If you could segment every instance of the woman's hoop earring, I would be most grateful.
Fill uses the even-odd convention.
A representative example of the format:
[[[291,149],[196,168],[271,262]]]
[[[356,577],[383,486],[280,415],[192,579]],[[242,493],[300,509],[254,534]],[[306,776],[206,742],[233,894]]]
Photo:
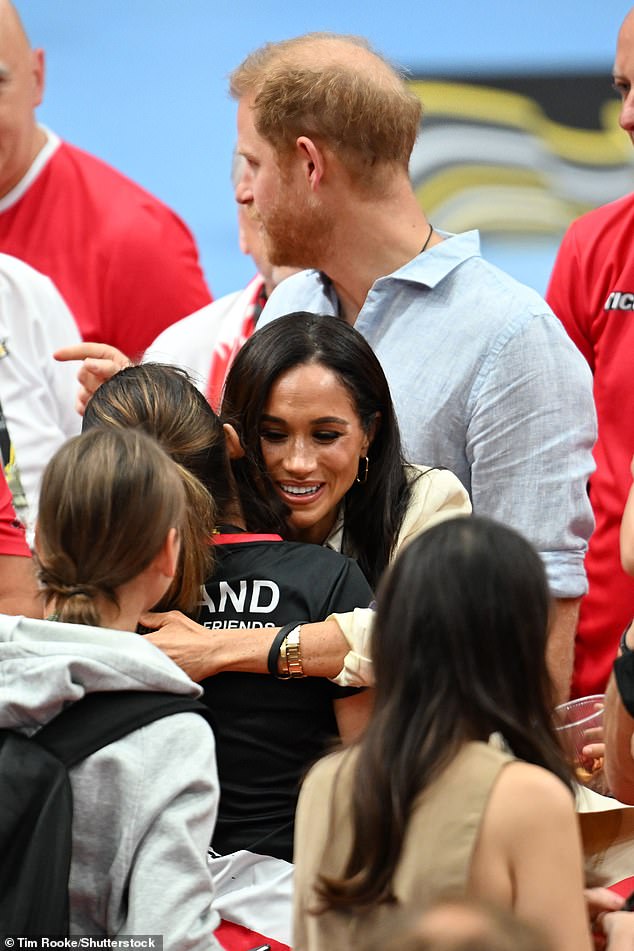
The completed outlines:
[[[359,461],[358,472],[356,479],[357,483],[363,484],[367,481],[369,469],[369,460],[368,455],[364,457],[360,457]]]

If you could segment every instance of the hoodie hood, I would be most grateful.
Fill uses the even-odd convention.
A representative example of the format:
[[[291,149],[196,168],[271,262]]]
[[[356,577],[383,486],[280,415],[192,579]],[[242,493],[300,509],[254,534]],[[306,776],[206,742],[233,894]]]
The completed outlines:
[[[90,693],[121,690],[162,691],[197,697],[203,690],[161,651],[140,635],[103,628],[10,616],[0,615],[0,728],[16,729],[28,734],[57,715],[64,707]]]

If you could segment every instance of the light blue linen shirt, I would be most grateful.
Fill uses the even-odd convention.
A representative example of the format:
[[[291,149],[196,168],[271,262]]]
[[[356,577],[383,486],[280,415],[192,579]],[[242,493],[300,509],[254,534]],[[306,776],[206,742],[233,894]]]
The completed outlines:
[[[417,464],[446,466],[458,476],[471,496],[474,511],[515,527],[534,544],[544,562],[554,597],[580,597],[587,589],[583,560],[594,522],[587,492],[587,480],[594,467],[591,451],[597,434],[590,369],[540,295],[481,258],[477,231],[448,237],[392,274],[378,279],[370,290],[354,326],[374,348],[389,382],[408,460]],[[329,278],[314,270],[301,272],[278,285],[265,308],[258,327],[295,310],[335,316],[341,310]]]

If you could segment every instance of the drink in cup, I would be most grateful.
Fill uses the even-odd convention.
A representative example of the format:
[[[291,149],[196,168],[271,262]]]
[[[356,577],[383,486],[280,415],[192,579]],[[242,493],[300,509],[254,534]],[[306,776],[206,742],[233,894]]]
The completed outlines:
[[[603,734],[602,730],[604,695],[600,694],[576,699],[560,705],[555,708],[557,731],[570,760],[575,769],[579,782],[585,785],[591,784],[593,778],[603,767],[603,757],[589,758],[583,755],[583,747],[593,743],[602,742]]]

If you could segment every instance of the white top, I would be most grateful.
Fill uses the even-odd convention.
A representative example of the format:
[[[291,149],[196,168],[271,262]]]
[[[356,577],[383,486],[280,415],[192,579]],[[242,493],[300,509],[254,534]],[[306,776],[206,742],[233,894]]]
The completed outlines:
[[[72,363],[60,363],[53,360],[52,352],[61,347],[80,343],[81,339],[74,318],[51,280],[18,259],[0,253],[0,400],[14,451],[19,480],[26,496],[26,509],[17,503],[18,514],[25,522],[31,538],[37,512],[41,476],[46,465],[57,449],[70,437],[81,432],[81,419],[75,409],[77,367]]]
[[[205,394],[209,378],[213,352],[224,343],[232,347],[252,297],[254,282],[262,280],[258,276],[243,289],[223,296],[165,329],[152,343],[143,356],[143,363],[153,362],[177,365],[188,372],[196,386]]]

